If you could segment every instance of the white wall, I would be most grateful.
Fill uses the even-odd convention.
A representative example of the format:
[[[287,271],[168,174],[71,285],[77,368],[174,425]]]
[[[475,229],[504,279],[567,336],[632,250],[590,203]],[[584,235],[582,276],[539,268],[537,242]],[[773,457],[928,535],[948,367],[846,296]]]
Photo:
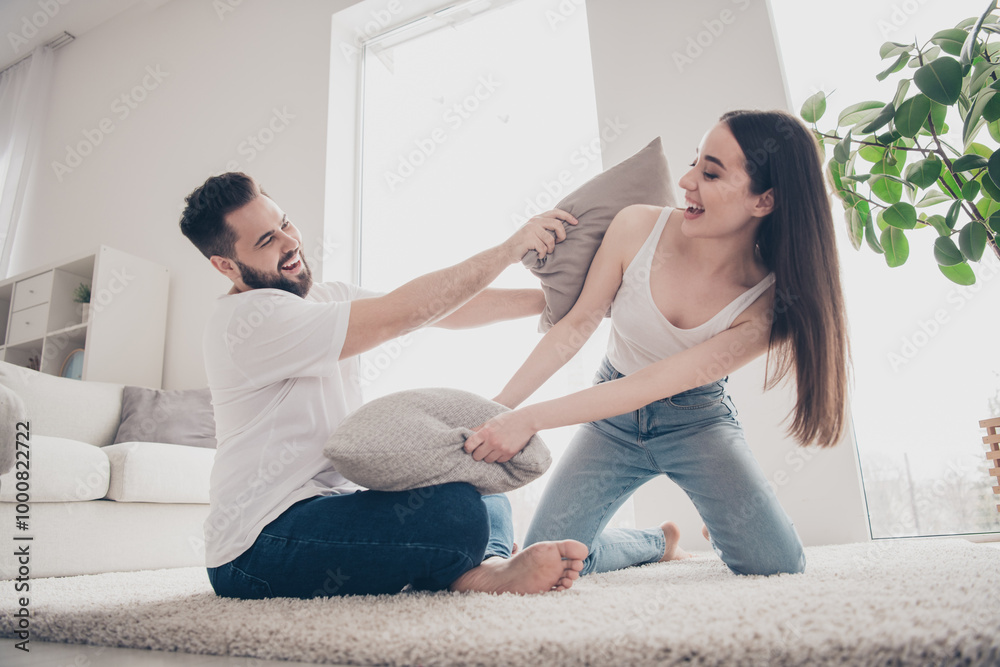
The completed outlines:
[[[739,108],[790,108],[768,5],[760,0],[704,0],[698,3],[634,0],[586,0],[599,118],[618,118],[629,127],[622,138],[603,148],[605,167],[623,160],[658,135],[663,137],[664,149],[676,181],[684,173],[703,134],[728,110]],[[806,545],[862,541],[869,538],[852,432],[831,451],[801,450],[783,432],[782,421],[795,402],[790,387],[763,393],[763,358],[732,375],[729,383],[752,449]],[[700,535],[701,521],[687,496],[664,477],[643,486],[635,496],[637,526],[652,526],[670,518],[680,524],[683,548],[703,550],[707,547]]]
[[[201,332],[215,297],[231,286],[179,232],[178,221],[185,196],[208,176],[234,167],[252,173],[295,221],[309,247],[322,247],[331,15],[350,4],[350,0],[220,1],[233,9],[219,15],[216,3],[199,0],[172,0],[149,12],[127,12],[80,36],[75,42],[58,51],[50,107],[40,154],[34,168],[12,257],[12,275],[101,243],[157,262],[169,268],[171,276],[163,387],[172,388],[202,387],[206,384],[201,352]],[[84,132],[97,132],[103,118],[114,127],[76,168],[59,180],[51,163],[66,162],[67,146],[86,140]],[[291,117],[273,122],[280,130],[261,152],[252,152],[246,138],[269,128],[276,110]],[[133,110],[124,106],[118,97],[144,82],[151,88]],[[160,69],[160,81],[148,75],[147,68]]]

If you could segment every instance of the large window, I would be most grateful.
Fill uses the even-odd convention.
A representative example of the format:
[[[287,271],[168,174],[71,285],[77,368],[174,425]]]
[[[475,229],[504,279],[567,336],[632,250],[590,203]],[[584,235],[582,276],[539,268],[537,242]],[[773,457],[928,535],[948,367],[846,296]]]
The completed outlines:
[[[419,275],[448,266],[504,240],[534,213],[551,209],[561,197],[601,171],[600,124],[596,112],[586,14],[582,4],[569,13],[555,0],[518,0],[474,14],[484,3],[462,3],[368,42],[362,52],[360,279],[365,287],[388,291]],[[540,340],[535,317],[465,331],[424,330],[364,355],[361,366],[367,399],[408,388],[439,386],[460,388],[493,398]],[[529,401],[543,400],[587,387],[597,367],[607,338],[606,322],[585,349]],[[516,537],[521,540],[546,478],[509,495],[514,507]],[[527,269],[515,264],[493,285],[499,287],[539,287]],[[575,428],[547,431],[542,435],[557,459]],[[629,526],[630,506],[615,522]]]
[[[873,538],[1000,531],[1000,518],[989,480],[978,420],[1000,415],[1000,356],[986,351],[995,348],[1000,265],[989,252],[977,269],[978,284],[963,288],[948,281],[938,272],[932,256],[933,230],[910,233],[910,259],[894,270],[866,247],[856,252],[847,240],[839,205],[835,206],[854,356],[855,380],[852,408]],[[845,0],[836,4],[771,0],[794,110],[820,88],[830,94],[827,115],[819,123],[823,129],[831,126],[842,108],[865,99],[891,99],[896,87],[892,78],[880,84],[874,76],[886,66],[879,58],[879,46],[886,41],[925,43],[934,33],[986,9],[983,0],[953,0],[947,3],[899,2],[892,0]],[[978,140],[997,148],[985,130]],[[948,122],[960,130],[962,121],[956,117]]]

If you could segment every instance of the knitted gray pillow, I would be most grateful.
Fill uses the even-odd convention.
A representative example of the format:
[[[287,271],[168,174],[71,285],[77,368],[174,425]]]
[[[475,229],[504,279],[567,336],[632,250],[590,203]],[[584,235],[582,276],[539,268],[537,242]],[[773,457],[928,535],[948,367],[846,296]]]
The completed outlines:
[[[540,438],[535,434],[524,449],[506,463],[488,463],[476,460],[463,449],[464,443],[473,430],[494,416],[509,411],[507,407],[466,391],[447,388],[429,388],[397,392],[371,401],[349,415],[330,437],[324,452],[341,474],[349,480],[369,489],[384,491],[402,491],[450,482],[469,482],[482,494],[502,493],[521,487],[543,474],[551,463],[550,453]]]

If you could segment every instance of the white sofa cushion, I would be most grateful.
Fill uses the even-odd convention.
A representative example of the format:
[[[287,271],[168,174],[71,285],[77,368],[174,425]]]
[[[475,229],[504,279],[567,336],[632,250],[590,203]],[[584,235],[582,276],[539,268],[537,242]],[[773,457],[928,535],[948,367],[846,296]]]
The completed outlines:
[[[190,446],[149,442],[127,442],[103,447],[111,466],[111,482],[105,497],[120,502],[182,503],[209,504],[209,480],[216,450]]]
[[[32,435],[39,434],[76,439],[98,446],[113,444],[120,423],[124,385],[62,378],[21,367],[5,362],[0,362],[0,382],[15,392],[21,399],[26,407]]]
[[[29,446],[29,487],[30,502],[58,502],[87,501],[103,498],[109,489],[110,477],[109,458],[102,448],[81,441],[58,437],[31,434]],[[16,458],[14,468],[5,475],[0,476],[0,502],[16,502],[18,465]]]

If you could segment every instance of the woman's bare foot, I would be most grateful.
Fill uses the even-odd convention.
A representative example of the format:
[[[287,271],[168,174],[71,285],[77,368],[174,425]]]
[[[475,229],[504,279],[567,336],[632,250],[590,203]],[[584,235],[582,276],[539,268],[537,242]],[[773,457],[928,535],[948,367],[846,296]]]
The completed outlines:
[[[663,532],[666,543],[665,553],[659,562],[687,559],[693,555],[678,547],[679,537],[679,530],[676,524],[672,522],[664,522],[660,527]]]
[[[710,541],[710,536],[709,532],[707,528],[707,525],[703,524],[702,529],[702,534],[705,539]]]
[[[519,551],[509,559],[491,558],[463,574],[451,584],[450,591],[478,591],[496,593],[534,594],[568,589],[578,577],[589,548],[574,539],[555,542],[539,542]]]

